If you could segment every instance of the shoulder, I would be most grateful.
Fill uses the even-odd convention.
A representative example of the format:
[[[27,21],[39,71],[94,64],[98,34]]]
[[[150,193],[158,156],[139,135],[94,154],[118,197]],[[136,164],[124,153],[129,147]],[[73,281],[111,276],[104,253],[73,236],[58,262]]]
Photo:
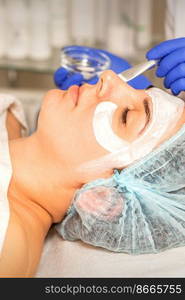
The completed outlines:
[[[45,237],[49,228],[46,230],[41,224],[37,215],[37,211],[33,207],[25,205],[21,201],[13,201],[11,197],[10,206],[10,219],[2,251],[0,255],[0,277],[33,277],[35,273],[38,266],[42,250]]]
[[[27,276],[29,265],[29,251],[27,235],[24,225],[20,217],[13,211],[11,211],[10,219],[5,239],[4,244],[0,258],[0,277],[22,277]]]

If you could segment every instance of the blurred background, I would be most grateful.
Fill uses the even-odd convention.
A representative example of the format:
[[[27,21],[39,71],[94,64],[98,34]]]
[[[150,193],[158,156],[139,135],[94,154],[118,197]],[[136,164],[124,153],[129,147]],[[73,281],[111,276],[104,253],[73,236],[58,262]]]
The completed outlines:
[[[171,29],[173,5],[177,6],[182,0],[0,0],[0,92],[5,91],[15,93],[28,104],[39,101],[45,91],[55,87],[53,80],[53,73],[60,65],[60,51],[61,47],[74,44],[91,46],[108,50],[126,59],[132,64],[142,62],[145,58],[145,54],[148,49],[154,45],[168,38],[173,38],[175,34]],[[148,71],[146,75],[156,84],[160,87],[161,81],[156,79],[153,71]]]

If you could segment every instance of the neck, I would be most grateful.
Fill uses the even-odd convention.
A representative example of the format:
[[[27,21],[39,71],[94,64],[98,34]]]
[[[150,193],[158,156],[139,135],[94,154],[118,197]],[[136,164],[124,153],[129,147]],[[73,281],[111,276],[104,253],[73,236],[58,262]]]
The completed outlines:
[[[58,162],[47,150],[42,148],[37,133],[35,133],[29,137],[11,140],[9,145],[11,161],[12,161],[13,174],[9,190],[12,199],[18,199],[19,202],[28,204],[39,212],[39,217],[46,223],[46,227],[54,223],[61,221],[70,205],[73,196],[76,189],[76,187],[70,185],[66,170]]]

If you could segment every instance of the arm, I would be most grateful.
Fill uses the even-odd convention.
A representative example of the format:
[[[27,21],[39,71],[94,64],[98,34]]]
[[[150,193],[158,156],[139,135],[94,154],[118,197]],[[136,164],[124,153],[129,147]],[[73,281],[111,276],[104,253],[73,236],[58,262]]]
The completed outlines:
[[[26,242],[26,236],[21,222],[14,212],[13,214],[11,214],[8,228],[5,240],[3,249],[1,254],[0,252],[0,277],[15,276],[21,276],[26,273],[26,263],[28,259],[28,254]],[[21,125],[10,111],[7,111],[6,128],[7,126],[8,136],[9,140],[17,138],[21,136]],[[21,259],[24,257],[24,260]]]
[[[37,267],[39,263],[44,241],[46,235],[49,229],[43,226],[37,216],[37,212],[31,212],[29,206],[28,209],[20,206],[16,202],[15,209],[11,209],[10,219],[4,243],[2,251],[0,254],[0,277],[33,277],[36,271]]]
[[[11,215],[7,232],[4,244],[0,258],[0,277],[25,277],[29,275],[29,250],[28,248],[26,232],[25,233],[24,227],[19,217],[14,213]]]
[[[34,214],[30,207],[26,208],[26,207],[22,205],[20,200],[16,200],[11,196],[12,192],[12,180],[10,183],[8,194],[10,210],[10,215],[9,222],[3,246],[2,250],[0,253],[0,277],[26,277],[33,276],[36,270],[40,257],[42,249],[44,239],[48,229],[43,227],[38,218],[36,218],[37,210]],[[11,112],[7,110],[6,128],[7,126],[8,136],[9,140],[14,139],[21,137],[21,125]]]

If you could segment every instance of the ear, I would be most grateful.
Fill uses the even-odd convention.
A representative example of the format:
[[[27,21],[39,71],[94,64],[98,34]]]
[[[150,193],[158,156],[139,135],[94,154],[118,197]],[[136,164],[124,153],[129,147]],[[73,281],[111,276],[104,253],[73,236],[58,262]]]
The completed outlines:
[[[80,211],[80,214],[85,213],[85,214],[89,214],[97,218],[98,220],[111,221],[121,214],[124,208],[124,200],[122,196],[115,188],[111,188],[103,186],[97,186],[88,190],[84,190],[80,193],[75,202],[75,206],[78,211]]]

